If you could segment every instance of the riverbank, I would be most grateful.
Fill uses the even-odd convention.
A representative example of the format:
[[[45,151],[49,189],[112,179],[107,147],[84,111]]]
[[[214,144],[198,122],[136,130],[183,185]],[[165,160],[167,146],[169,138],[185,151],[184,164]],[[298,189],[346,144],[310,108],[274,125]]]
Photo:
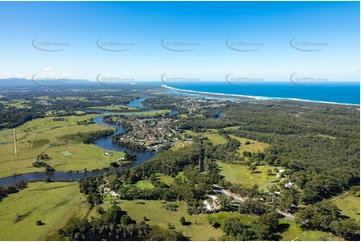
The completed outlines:
[[[124,128],[120,125],[107,123],[103,120],[103,115],[95,114],[80,116],[68,116],[61,120],[55,119],[51,117],[33,120],[22,125],[17,128],[17,134],[20,150],[16,157],[13,151],[12,143],[7,143],[0,146],[1,151],[4,153],[11,148],[11,152],[8,154],[9,159],[0,163],[1,172],[0,177],[0,186],[10,185],[20,180],[30,181],[39,180],[43,180],[47,177],[54,181],[74,181],[87,176],[98,176],[105,172],[112,162],[119,160],[124,157],[124,152],[135,153],[137,157],[135,161],[121,166],[119,169],[128,169],[139,165],[152,158],[157,153],[148,151],[142,152],[126,148],[112,143],[112,135],[116,135],[124,132]],[[93,144],[74,143],[74,141],[65,141],[60,138],[66,135],[92,131],[105,130],[110,128],[114,128],[115,132],[107,136],[95,140]],[[51,159],[46,162],[57,170],[53,173],[48,173],[44,172],[44,168],[36,168],[31,165],[36,159],[37,155],[42,153],[47,153]],[[4,139],[12,139],[12,130],[4,130],[0,132],[0,142]],[[85,121],[92,119],[94,123],[86,125],[79,125],[79,122]],[[140,105],[139,99],[136,99],[134,105]],[[6,132],[11,132],[11,135],[7,135]],[[107,152],[112,155],[106,155]]]

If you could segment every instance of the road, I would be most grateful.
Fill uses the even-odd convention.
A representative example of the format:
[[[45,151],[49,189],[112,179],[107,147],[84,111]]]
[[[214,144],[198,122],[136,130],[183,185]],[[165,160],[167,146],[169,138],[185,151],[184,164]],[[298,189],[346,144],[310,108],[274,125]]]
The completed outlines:
[[[228,197],[233,197],[235,203],[243,203],[243,202],[245,198],[238,196],[235,194],[230,192],[230,191],[223,189],[223,188],[216,185],[213,185],[215,193],[222,194]],[[290,221],[294,221],[295,219],[295,218],[292,214],[288,213],[278,210],[277,211],[278,213],[284,216],[285,219]]]
[[[295,219],[295,218],[292,214],[284,212],[280,210],[276,210],[279,214],[283,215],[286,220],[294,221]]]
[[[235,203],[241,203],[245,200],[244,199],[243,197],[240,197],[235,194],[234,194],[227,190],[223,189],[223,188],[216,185],[213,185],[214,189],[214,191],[215,193],[222,194],[228,197],[233,197]]]

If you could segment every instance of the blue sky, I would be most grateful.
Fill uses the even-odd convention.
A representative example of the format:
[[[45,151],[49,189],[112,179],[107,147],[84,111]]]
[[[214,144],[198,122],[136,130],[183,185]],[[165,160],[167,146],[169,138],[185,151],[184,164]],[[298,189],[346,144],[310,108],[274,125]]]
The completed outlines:
[[[289,80],[289,76],[294,73],[324,77],[336,81],[354,81],[359,79],[360,57],[360,49],[359,2],[170,2],[10,2],[0,2],[0,59],[1,63],[0,78],[15,77],[31,78],[34,74],[46,76],[59,76],[70,78],[95,80],[99,74],[110,77],[126,77],[138,80],[159,80],[162,74],[178,76],[194,76],[201,80],[223,80],[227,74],[260,77],[266,80]],[[128,50],[124,51],[108,51],[103,49],[118,50]]]

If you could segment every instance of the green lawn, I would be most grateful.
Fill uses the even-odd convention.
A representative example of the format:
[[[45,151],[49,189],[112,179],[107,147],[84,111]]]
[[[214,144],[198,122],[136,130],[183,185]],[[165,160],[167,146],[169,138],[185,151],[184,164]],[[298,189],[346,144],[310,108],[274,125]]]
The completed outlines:
[[[266,148],[270,146],[269,144],[253,140],[239,137],[232,135],[230,135],[230,137],[239,141],[240,141],[241,145],[238,151],[239,154],[242,158],[244,150],[245,151],[254,152],[259,152],[257,151],[263,152]],[[251,143],[247,145],[246,143],[247,141]]]
[[[15,194],[11,194],[0,202],[0,240],[43,240],[50,239],[57,240],[61,239],[57,234],[57,230],[66,224],[69,219],[75,217],[83,217],[87,212],[90,206],[86,202],[83,195],[79,191],[78,183],[63,183],[59,182],[49,183],[37,182],[35,183],[29,183],[27,188]],[[37,226],[35,222],[39,220],[46,224],[42,226]]]
[[[151,183],[150,181],[146,180],[140,180],[142,181],[138,181],[135,185],[137,187],[143,189],[148,188],[152,189],[150,188],[154,188],[154,187]]]
[[[173,181],[173,178],[170,176],[158,173],[156,173],[157,178],[162,182],[163,182],[168,185],[171,185]]]
[[[356,221],[360,221],[360,197],[356,197],[350,193],[348,193],[348,194],[333,201],[332,203],[336,205],[341,211],[341,215],[345,215],[356,220]]]
[[[224,137],[220,135],[214,130],[213,130],[209,132],[195,132],[188,130],[186,130],[186,134],[191,135],[189,136],[194,136],[203,135],[201,136],[206,137],[214,144],[212,145],[217,145],[226,143],[227,141]]]
[[[44,171],[44,168],[35,168],[32,165],[38,155],[44,152],[49,155],[51,159],[47,162],[57,170],[61,171],[78,170],[102,168],[107,167],[113,161],[124,156],[123,152],[113,152],[113,157],[104,156],[105,150],[92,145],[88,145],[72,140],[64,140],[64,136],[78,133],[79,132],[85,133],[108,129],[110,128],[98,124],[82,125],[78,125],[77,121],[87,120],[97,115],[86,115],[84,116],[67,116],[63,121],[54,121],[52,117],[37,119],[28,122],[16,128],[17,146],[17,154],[14,154],[13,137],[13,130],[11,129],[0,131],[0,152],[2,156],[0,160],[0,177],[4,177],[12,175],[38,171]]]
[[[281,228],[285,228],[277,234],[282,237],[281,240],[286,241],[290,241],[294,240],[301,241],[315,241],[317,240],[322,241],[326,241],[343,240],[342,238],[338,237],[335,236],[330,233],[325,232],[321,231],[304,231],[293,221],[286,220],[282,217],[279,221],[280,225]]]
[[[223,220],[227,218],[233,217],[237,217],[240,218],[242,223],[248,225],[249,225],[258,218],[257,217],[256,215],[249,215],[241,214],[237,212],[225,212],[221,211],[223,212],[218,212],[214,214],[210,214],[207,216],[216,218],[217,222],[220,224],[222,224]]]
[[[290,241],[300,236],[303,232],[303,231],[299,226],[298,227],[294,221],[290,221],[283,218],[282,217],[279,221],[280,227],[284,229],[278,233],[276,233],[282,237],[281,240],[288,241]]]
[[[299,241],[337,241],[344,240],[343,238],[337,237],[329,233],[321,231],[305,231],[296,239],[294,240]]]
[[[232,164],[221,162],[216,163],[221,167],[221,175],[225,176],[226,180],[231,182],[232,183],[238,183],[246,187],[250,187],[256,184],[260,186],[271,181],[271,180],[275,178],[275,176],[267,176],[267,170],[270,169],[273,171],[274,167],[267,165],[257,166],[257,168],[256,173],[251,173],[247,166],[240,164]]]
[[[236,130],[240,128],[240,126],[230,126],[232,127],[227,127],[223,129],[227,131],[230,130]]]
[[[166,210],[163,206],[163,201],[136,200],[132,201],[121,200],[118,205],[122,208],[120,209],[127,211],[130,217],[138,222],[143,221],[144,216],[148,219],[147,223],[151,225],[158,225],[162,227],[167,228],[170,222],[177,230],[181,230],[185,236],[190,237],[191,240],[207,240],[211,237],[217,238],[221,236],[223,233],[221,229],[216,229],[210,226],[207,219],[207,215],[203,214],[195,215],[189,215],[186,210],[186,204],[183,202],[175,202],[179,206],[177,211]],[[179,218],[184,216],[187,222],[191,222],[191,225],[187,226],[180,225]],[[111,205],[108,201],[101,205],[105,209]],[[143,202],[146,204],[141,204],[138,202]]]
[[[181,148],[183,148],[190,145],[191,144],[193,143],[189,141],[180,140],[175,143],[177,144],[172,147],[171,148],[172,151],[176,151]]]

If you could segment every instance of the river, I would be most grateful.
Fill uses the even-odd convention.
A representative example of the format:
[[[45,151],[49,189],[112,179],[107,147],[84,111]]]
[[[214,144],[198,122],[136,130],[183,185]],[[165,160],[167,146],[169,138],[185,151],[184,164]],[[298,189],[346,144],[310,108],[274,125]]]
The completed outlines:
[[[112,151],[124,152],[124,151],[136,153],[137,159],[131,163],[121,167],[118,169],[128,169],[133,167],[138,166],[155,156],[157,152],[143,151],[138,151],[126,148],[121,146],[117,144],[112,143],[112,135],[122,134],[125,130],[121,125],[115,124],[106,123],[103,119],[104,116],[100,116],[93,119],[95,123],[103,125],[110,126],[114,127],[116,130],[113,134],[105,137],[100,138],[94,141],[94,145],[101,148]],[[38,172],[22,174],[17,175],[3,178],[0,178],[0,186],[4,186],[13,184],[20,180],[29,181],[38,180],[42,180],[48,177],[53,181],[76,181],[82,178],[101,175],[108,171],[107,169],[98,171],[78,172],[59,172],[55,171],[54,173]],[[142,103],[146,98],[140,98],[131,101],[126,105],[128,106],[140,108],[144,108]],[[106,111],[96,110],[104,114],[115,114]],[[171,114],[176,114],[178,113],[175,109]]]

